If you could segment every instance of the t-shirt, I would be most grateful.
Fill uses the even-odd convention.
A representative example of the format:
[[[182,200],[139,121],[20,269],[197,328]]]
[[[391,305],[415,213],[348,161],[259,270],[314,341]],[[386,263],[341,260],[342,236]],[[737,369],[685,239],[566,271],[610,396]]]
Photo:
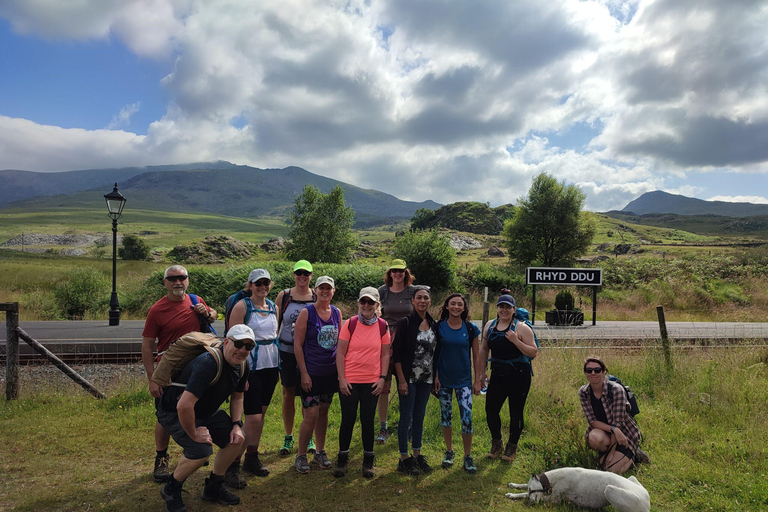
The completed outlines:
[[[178,386],[169,386],[165,388],[161,400],[163,410],[170,411],[176,410],[176,404],[185,390],[195,395],[198,399],[195,405],[195,416],[196,420],[212,416],[233,392],[244,392],[249,372],[247,368],[243,376],[238,378],[238,367],[234,367],[223,360],[222,376],[214,385],[210,386],[218,370],[217,362],[210,353],[205,352],[188,363],[174,382],[186,384],[184,389]]]
[[[289,353],[294,353],[294,331],[295,323],[300,313],[307,305],[315,302],[314,297],[312,300],[302,301],[296,300],[291,296],[282,314],[282,323],[279,336],[279,350]]]
[[[144,337],[157,338],[157,349],[158,353],[164,352],[173,341],[188,333],[200,330],[200,320],[194,309],[189,295],[185,294],[182,301],[172,301],[165,296],[156,302],[149,310],[142,335]],[[203,299],[198,296],[198,302],[207,306]]]
[[[440,358],[438,362],[438,374],[441,386],[456,389],[472,385],[471,352],[471,342],[479,335],[480,331],[473,323],[463,322],[459,329],[455,330],[450,327],[447,321],[439,321],[438,326],[438,332],[441,342]]]
[[[435,333],[431,328],[425,331],[419,331],[416,340],[410,383],[433,383],[433,360],[437,341]]]
[[[391,331],[394,329],[398,321],[402,318],[409,315],[413,310],[411,299],[412,291],[411,287],[407,287],[399,292],[395,293],[390,290],[386,292],[386,299],[381,302],[382,313],[381,317],[386,320]],[[383,295],[388,286],[384,285],[378,288],[380,296],[385,296]]]
[[[306,333],[303,348],[307,372],[312,376],[328,376],[336,373],[336,351],[341,317],[340,312],[335,306],[331,306],[331,314],[328,320],[324,320],[318,315],[314,305],[309,303],[306,307],[308,313]]]
[[[349,340],[349,343],[344,362],[345,378],[352,384],[368,384],[376,382],[382,373],[381,368],[381,346],[390,344],[390,335],[388,330],[381,336],[381,329],[378,322],[372,325],[366,325],[358,320],[351,340],[348,327],[351,319],[344,323],[339,338]]]

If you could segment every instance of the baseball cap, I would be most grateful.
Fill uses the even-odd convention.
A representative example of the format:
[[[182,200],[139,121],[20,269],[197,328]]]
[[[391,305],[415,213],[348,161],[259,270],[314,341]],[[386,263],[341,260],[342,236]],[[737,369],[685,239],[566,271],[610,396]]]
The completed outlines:
[[[236,324],[230,328],[226,335],[226,337],[232,340],[249,340],[254,341],[255,337],[254,333],[252,329],[246,325],[242,324]]]
[[[380,296],[377,289],[373,287],[365,287],[360,290],[359,296],[359,300],[366,297],[376,302],[380,302]]]
[[[332,278],[328,276],[320,276],[322,277],[318,277],[316,281],[314,286],[316,288],[323,284],[327,284],[331,286],[331,287],[335,289],[335,284],[333,278]]]
[[[511,306],[512,307],[516,307],[515,301],[513,297],[512,296],[508,294],[504,294],[499,297],[497,301],[497,306],[501,304],[507,304]]]
[[[255,269],[251,271],[248,277],[248,282],[255,282],[261,279],[265,278],[271,281],[271,277],[268,271],[264,269],[258,268],[260,269]]]
[[[388,270],[397,269],[406,269],[407,266],[406,263],[403,259],[394,259],[390,264]]]
[[[311,263],[306,260],[300,260],[295,263],[293,270],[294,273],[298,270],[304,270],[309,272],[313,272],[313,269]]]

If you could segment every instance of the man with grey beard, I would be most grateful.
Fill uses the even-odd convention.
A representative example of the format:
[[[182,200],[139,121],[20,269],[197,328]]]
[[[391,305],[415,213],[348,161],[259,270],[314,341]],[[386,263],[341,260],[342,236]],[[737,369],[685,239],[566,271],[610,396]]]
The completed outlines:
[[[195,305],[186,291],[189,284],[188,271],[182,265],[175,265],[166,269],[163,282],[168,293],[153,305],[149,310],[142,336],[142,360],[149,382],[149,392],[158,401],[162,394],[162,388],[151,380],[155,367],[155,343],[157,339],[157,361],[161,358],[163,353],[173,341],[190,332],[200,331],[200,319],[204,318],[211,322],[216,320],[217,312],[206,304],[199,296]],[[159,483],[166,482],[169,476],[169,457],[167,452],[170,436],[160,424],[155,424],[155,442],[157,452],[153,475],[155,481]]]

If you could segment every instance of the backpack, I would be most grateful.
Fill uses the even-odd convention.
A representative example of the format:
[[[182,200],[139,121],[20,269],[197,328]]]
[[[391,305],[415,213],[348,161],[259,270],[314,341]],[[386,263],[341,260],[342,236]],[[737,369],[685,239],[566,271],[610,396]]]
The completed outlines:
[[[222,376],[224,360],[223,355],[219,348],[223,343],[216,335],[208,333],[191,332],[172,342],[170,346],[161,355],[163,356],[157,366],[152,376],[152,381],[162,387],[173,386],[185,387],[185,384],[173,382],[190,361],[206,351],[212,355],[216,361],[218,369],[215,377],[209,385],[215,384]],[[243,375],[246,369],[246,364],[244,360],[239,367],[239,376]]]
[[[356,315],[349,319],[348,326],[350,337],[350,341],[353,334],[359,321],[357,315]],[[380,338],[384,336],[388,329],[387,323],[383,318],[378,318],[377,322],[379,326],[380,332]]]
[[[229,331],[230,324],[229,323],[231,313],[236,304],[241,300],[245,300],[246,306],[246,314],[243,323],[247,325],[253,312],[256,310],[255,306],[250,298],[251,294],[250,290],[242,290],[229,296],[225,302],[225,333]]]
[[[389,291],[389,287],[385,285],[378,289],[380,297],[380,304],[383,304],[386,300],[388,296]],[[415,286],[414,285],[410,285],[406,287],[409,291],[409,298],[411,299],[413,298]]]
[[[627,410],[630,416],[634,418],[640,412],[639,408],[634,392],[627,386],[623,384],[619,378],[613,375],[608,375],[608,380],[619,385],[623,387],[627,396],[628,401]]]
[[[200,328],[200,332],[205,333],[212,333],[217,336],[217,333],[210,322],[205,318],[199,315],[198,314],[199,318]],[[188,294],[192,303],[193,307],[199,303],[199,299],[195,294]]]
[[[529,319],[529,313],[527,309],[518,307],[515,311],[514,321],[511,326],[513,331],[516,329],[517,323],[521,321],[529,327],[533,333],[537,350],[540,346],[537,335]],[[518,362],[530,364],[533,358],[522,354],[517,358],[509,360],[503,360],[495,359],[496,362],[504,362],[512,364]],[[494,319],[489,326],[486,335],[486,339],[489,339],[491,331],[495,326],[498,320]],[[534,375],[533,370],[531,364],[531,375]],[[494,362],[494,357],[490,359]]]
[[[291,288],[289,288],[284,290],[281,302],[278,320],[278,331],[280,331],[282,325],[284,312],[287,306],[291,301]],[[312,290],[312,303],[316,302],[317,296],[314,290]]]

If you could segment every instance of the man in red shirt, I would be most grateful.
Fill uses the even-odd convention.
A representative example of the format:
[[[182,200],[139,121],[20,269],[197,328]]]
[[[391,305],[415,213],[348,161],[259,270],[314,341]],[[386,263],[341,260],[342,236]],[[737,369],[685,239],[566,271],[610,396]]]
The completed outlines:
[[[200,318],[206,318],[210,323],[217,319],[217,312],[207,306],[203,299],[198,297],[198,302],[195,306],[186,291],[189,283],[187,270],[182,265],[174,265],[165,270],[164,277],[164,285],[168,293],[153,305],[149,310],[142,336],[142,361],[149,380],[149,389],[152,396],[159,399],[164,390],[151,380],[155,366],[155,341],[157,340],[158,360],[173,341],[190,332],[200,331]],[[155,442],[157,452],[153,475],[156,482],[166,482],[169,476],[169,459],[167,451],[170,436],[158,421],[155,426]]]

